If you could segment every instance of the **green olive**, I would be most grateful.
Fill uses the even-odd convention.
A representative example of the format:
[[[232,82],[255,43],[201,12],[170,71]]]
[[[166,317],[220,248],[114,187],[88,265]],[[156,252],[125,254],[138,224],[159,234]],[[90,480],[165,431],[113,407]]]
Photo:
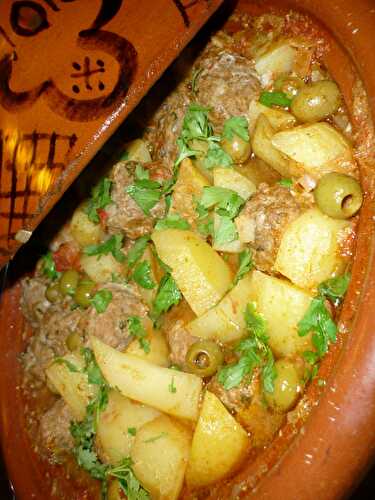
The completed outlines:
[[[59,283],[60,292],[64,295],[73,295],[77,286],[79,279],[79,273],[75,270],[71,269],[69,270],[64,272],[61,277]]]
[[[82,346],[82,341],[81,337],[78,333],[79,332],[74,332],[74,331],[70,333],[66,339],[66,344],[67,348],[71,351],[75,351],[81,348]]]
[[[274,86],[274,90],[285,93],[289,99],[293,99],[305,85],[304,81],[300,78],[287,75],[282,75],[275,81]]]
[[[314,193],[315,200],[320,210],[327,215],[333,218],[340,219],[346,219],[352,217],[361,207],[363,199],[362,189],[358,181],[352,177],[345,174],[336,173],[332,172],[325,175],[320,179]]]
[[[302,390],[302,386],[298,372],[298,371],[291,361],[281,359],[275,362],[276,377],[274,381],[274,392],[265,392],[265,397],[268,404],[277,411],[285,412],[292,408],[296,402]]]
[[[250,157],[251,151],[251,146],[250,141],[246,141],[240,137],[235,134],[234,133],[232,139],[223,138],[221,142],[221,146],[226,153],[230,156],[235,163],[242,163],[246,161]]]
[[[45,296],[49,302],[53,303],[57,302],[62,299],[62,297],[58,283],[51,283],[47,288],[45,292]]]
[[[90,306],[90,301],[95,284],[92,280],[81,280],[78,284],[74,294],[74,299],[77,304],[82,307],[86,308]]]
[[[186,355],[186,367],[190,372],[202,377],[207,377],[213,375],[218,369],[223,362],[224,357],[222,351],[218,345],[218,344],[210,340],[200,340],[191,345]]]
[[[302,122],[306,122],[310,123],[323,120],[337,111],[341,103],[341,96],[340,91],[335,82],[327,80],[323,80],[306,85],[291,102],[291,111],[298,120]]]

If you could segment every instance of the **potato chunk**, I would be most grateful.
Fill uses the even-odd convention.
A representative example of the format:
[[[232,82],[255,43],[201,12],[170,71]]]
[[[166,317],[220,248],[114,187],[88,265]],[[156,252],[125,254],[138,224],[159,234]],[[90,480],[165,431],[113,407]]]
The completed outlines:
[[[353,157],[351,147],[345,138],[333,127],[327,123],[322,122],[309,125],[303,125],[279,132],[274,135],[271,140],[272,146],[281,153],[301,166],[305,171],[316,179],[327,173],[332,172],[351,173],[356,168]]]
[[[54,390],[60,394],[69,407],[75,419],[79,421],[85,417],[86,413],[86,408],[90,400],[94,396],[95,387],[88,383],[87,374],[77,371],[73,371],[73,368],[80,370],[84,367],[83,359],[79,354],[68,354],[61,358],[61,361],[54,361],[49,365],[45,371],[48,383],[52,386]]]
[[[176,500],[179,496],[182,487],[190,450],[191,436],[191,431],[167,416],[163,415],[142,426],[137,433],[131,454],[134,473],[145,488],[150,492],[153,499],[158,500]]]
[[[210,185],[209,180],[195,167],[190,159],[186,158],[181,164],[177,180],[173,190],[170,212],[173,213],[177,213],[188,220],[192,226],[197,218],[197,214],[195,208],[195,199],[200,199],[204,187]]]
[[[218,167],[214,169],[214,185],[220,187],[230,189],[234,191],[239,195],[246,201],[256,191],[256,187],[254,183],[236,170],[232,168],[226,168]]]
[[[254,271],[252,275],[253,300],[256,305],[257,312],[263,316],[267,323],[267,333],[269,337],[269,344],[276,357],[291,356],[302,353],[303,351],[312,349],[311,336],[300,337],[298,334],[298,324],[307,310],[312,300],[313,296],[299,289],[287,281],[269,276],[259,271]]]
[[[158,254],[165,263],[172,268],[172,274],[179,288],[192,309],[198,316],[204,313],[218,302],[229,288],[232,280],[232,274],[229,267],[210,245],[193,232],[174,229],[156,231],[151,235]]]
[[[158,366],[132,355],[120,352],[105,344],[95,337],[91,337],[91,343],[98,364],[105,378],[111,387],[115,387],[125,396],[175,416],[192,420],[196,420],[198,416],[198,408],[202,382],[198,376]]]
[[[276,130],[271,125],[268,119],[265,115],[261,114],[257,120],[252,138],[252,148],[255,155],[279,172],[284,177],[289,178],[292,176],[298,176],[303,174],[303,169],[297,167],[294,161],[283,154],[280,150],[275,147],[271,141],[275,134]]]
[[[348,221],[332,219],[321,212],[316,208],[312,208],[301,215],[287,227],[282,237],[274,265],[274,269],[290,279],[293,283],[302,288],[313,289],[321,282],[331,277],[335,272],[340,273],[344,264],[344,260],[339,253],[340,238],[344,235],[344,229],[351,225]]]
[[[150,347],[150,351],[146,352],[140,345],[138,339],[134,339],[129,345],[126,349],[126,354],[131,354],[137,357],[154,364],[161,366],[168,367],[170,363],[169,358],[169,349],[168,344],[164,335],[161,331],[157,330],[153,330],[151,326],[151,328],[147,328],[148,335],[147,339],[149,342]]]
[[[250,134],[252,134],[255,128],[256,122],[259,116],[262,114],[267,117],[272,127],[276,130],[284,129],[292,127],[296,124],[296,118],[290,113],[286,111],[279,109],[268,107],[264,105],[257,101],[252,100],[250,104],[249,109],[248,115],[249,127]]]
[[[86,255],[82,255],[80,258],[80,264],[84,272],[94,281],[98,283],[104,283],[111,280],[113,274],[122,274],[124,270],[124,266],[120,263],[110,254],[106,255],[99,255],[101,256],[94,255],[90,256]]]
[[[225,343],[237,340],[244,336],[246,329],[244,314],[247,303],[252,300],[252,282],[251,275],[247,275],[214,307],[209,310],[203,315],[195,319],[186,325],[186,328],[192,336],[208,339],[215,339]]]
[[[205,395],[199,419],[194,433],[190,457],[186,474],[186,479],[189,486],[195,488],[209,485],[226,477],[233,472],[245,458],[249,443],[249,439],[246,432],[228,411],[215,395],[207,391]]]
[[[76,209],[73,215],[70,225],[70,230],[73,237],[81,247],[87,246],[92,244],[96,244],[100,242],[102,235],[102,230],[100,224],[96,224],[89,219],[88,215],[84,212],[81,207]]]
[[[125,146],[125,150],[128,155],[126,159],[130,161],[137,161],[145,163],[151,162],[152,160],[149,150],[145,141],[141,139],[136,139],[129,142]]]
[[[155,409],[148,406],[137,403],[125,397],[115,390],[111,390],[109,394],[109,398],[107,406],[104,411],[100,413],[97,425],[96,445],[100,458],[107,463],[116,464],[125,457],[130,456],[130,451],[134,442],[136,433],[141,426],[159,416],[160,412]]]

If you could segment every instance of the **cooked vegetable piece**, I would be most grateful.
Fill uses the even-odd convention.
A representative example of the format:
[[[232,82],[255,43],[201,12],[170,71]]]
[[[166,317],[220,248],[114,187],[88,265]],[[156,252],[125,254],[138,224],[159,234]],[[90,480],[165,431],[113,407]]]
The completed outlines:
[[[90,306],[94,288],[95,288],[95,284],[93,281],[86,279],[79,281],[76,289],[74,295],[74,299],[76,303],[81,307],[86,308]]]
[[[59,282],[59,289],[61,294],[64,295],[73,295],[77,287],[79,279],[79,272],[73,269],[71,269],[66,271],[61,275]]]
[[[245,200],[246,200],[256,191],[256,187],[254,183],[243,175],[234,169],[228,169],[218,167],[220,168],[215,168],[213,172],[214,176],[214,186],[221,187],[229,189],[235,192]]]
[[[191,420],[196,420],[198,416],[198,406],[201,389],[201,379],[195,375],[164,368],[148,362],[133,355],[122,353],[101,342],[98,338],[92,337],[91,341],[97,362],[107,381],[112,387],[116,387],[123,395],[140,402],[151,406],[172,415]],[[172,382],[175,389],[174,393],[170,391],[169,387]]]
[[[271,139],[272,146],[278,151],[293,161],[297,162],[299,167],[316,179],[329,172],[338,172],[347,173],[351,171],[355,168],[351,147],[345,138],[333,127],[327,123],[323,122],[309,125],[303,125],[279,132],[275,133]],[[281,172],[284,177],[291,177],[285,173]]]
[[[292,362],[286,359],[280,359],[275,362],[276,377],[274,381],[274,388],[273,392],[265,392],[265,397],[268,404],[275,410],[281,412],[287,412],[293,407],[302,391],[303,387],[297,369]]]
[[[169,351],[167,342],[163,333],[157,330],[153,330],[151,326],[146,330],[148,331],[147,340],[149,344],[149,348],[147,351],[141,347],[138,340],[132,341],[126,349],[126,353],[130,354],[149,362],[164,367],[168,367],[170,363],[169,360]]]
[[[335,82],[328,80],[323,80],[321,81],[313,82],[307,85],[299,91],[298,95],[293,100],[291,106],[291,110],[295,117],[301,122],[307,123],[320,121],[335,113],[340,106],[341,100],[340,90]]]
[[[61,293],[59,284],[58,282],[54,282],[49,285],[48,286],[45,292],[45,296],[48,301],[52,303],[55,303],[61,300],[62,300],[63,297]]]
[[[136,139],[125,144],[126,160],[133,161],[138,161],[143,163],[147,163],[152,161],[152,159],[146,143],[143,139]]]
[[[209,340],[199,340],[190,346],[186,355],[186,366],[188,371],[202,377],[212,376],[216,372],[223,362],[224,358],[222,350],[216,342]]]
[[[193,164],[190,159],[187,158],[181,163],[176,183],[173,190],[170,213],[178,213],[192,224],[196,220],[197,216],[195,209],[195,199],[199,199],[201,196],[203,188],[210,185],[209,181]]]
[[[277,182],[281,177],[278,171],[273,168],[259,158],[254,157],[244,164],[242,165],[236,165],[235,170],[248,179],[257,187],[258,187],[260,183],[266,183],[271,185]]]
[[[54,388],[63,398],[69,407],[75,419],[81,421],[85,417],[86,409],[90,399],[94,393],[94,389],[88,382],[88,378],[87,374],[80,371],[85,367],[81,355],[71,353],[55,360],[46,368],[46,374],[47,380],[51,383]]]
[[[162,231],[156,231],[151,235],[159,256],[166,264],[172,268],[172,275],[182,293],[193,310],[197,315],[201,315],[218,302],[229,288],[232,280],[231,272],[228,266],[209,244],[190,231],[170,229]]]
[[[331,277],[333,273],[339,273],[345,264],[344,258],[340,256],[340,241],[345,235],[345,228],[350,228],[350,222],[333,219],[324,214],[317,208],[313,208],[306,211],[291,223],[287,227],[281,238],[279,249],[275,260],[274,269],[291,280],[295,284],[302,288],[310,289],[317,287],[319,283]]]
[[[189,487],[196,488],[210,485],[232,474],[245,458],[249,444],[249,439],[245,431],[214,394],[206,391],[199,419],[194,433],[192,445],[186,476]]]
[[[274,87],[276,91],[284,92],[289,99],[293,99],[300,91],[305,86],[305,82],[301,78],[292,76],[287,74],[280,76],[274,83]]]
[[[137,432],[131,454],[134,463],[133,468],[137,477],[150,492],[154,500],[177,500],[182,488],[185,472],[189,456],[191,437],[191,431],[179,423],[164,415],[144,424]]]
[[[247,303],[251,300],[253,287],[251,276],[245,276],[233,289],[229,291],[221,301],[214,307],[210,309],[204,314],[187,324],[186,328],[191,335],[206,339],[214,339],[226,343],[241,339],[246,333],[246,326],[244,316]]]
[[[276,357],[288,356],[292,356],[312,349],[310,334],[303,338],[298,335],[298,324],[308,309],[313,296],[297,288],[285,280],[269,276],[259,271],[253,271],[251,281],[251,298],[256,304],[256,309],[263,317],[267,323],[267,334],[269,338],[268,342]]]
[[[263,84],[266,84],[275,79],[282,74],[289,73],[292,71],[296,56],[296,49],[291,44],[289,40],[282,39],[271,44],[265,52],[261,52],[255,59],[255,69],[260,76]]]
[[[247,119],[244,117],[232,117],[224,122],[223,132],[223,136],[221,141],[221,145],[224,150],[232,159],[236,163],[241,163],[247,160],[251,153],[251,149]]]
[[[251,133],[253,133],[258,117],[262,114],[266,116],[269,121],[270,125],[276,130],[278,130],[293,127],[296,123],[296,118],[290,113],[284,110],[275,108],[268,107],[264,105],[257,101],[251,101],[248,114],[249,118],[249,129]]]
[[[94,255],[90,256],[86,255],[82,255],[80,258],[80,264],[84,272],[88,275],[90,279],[97,283],[104,283],[110,281],[113,275],[122,275],[124,270],[124,266],[114,258],[112,254],[99,256]]]
[[[286,177],[297,176],[302,173],[302,169],[299,169],[293,160],[288,158],[278,149],[274,146],[272,141],[276,131],[271,125],[268,119],[265,115],[261,114],[258,118],[252,138],[252,148],[255,155],[279,172],[282,176]]]
[[[264,105],[268,107],[270,107],[274,105],[284,107],[289,107],[291,103],[291,99],[288,98],[284,92],[276,91],[263,91],[260,96],[259,102]]]
[[[315,201],[322,212],[331,217],[338,219],[347,219],[355,215],[362,205],[363,198],[361,186],[357,180],[350,176],[332,172],[323,176],[319,181],[314,193]]]
[[[92,221],[84,210],[81,206],[80,208],[76,209],[73,215],[70,225],[70,230],[73,237],[81,247],[93,244],[98,244],[102,237],[102,230],[100,225]]]
[[[125,397],[115,390],[110,390],[108,397],[108,403],[104,411],[100,413],[97,424],[96,437],[96,446],[98,454],[102,461],[115,465],[124,457],[129,456],[134,442],[134,435],[128,432],[128,428],[135,429],[135,435],[141,426],[159,416],[160,412],[155,409],[148,406],[137,403]]]

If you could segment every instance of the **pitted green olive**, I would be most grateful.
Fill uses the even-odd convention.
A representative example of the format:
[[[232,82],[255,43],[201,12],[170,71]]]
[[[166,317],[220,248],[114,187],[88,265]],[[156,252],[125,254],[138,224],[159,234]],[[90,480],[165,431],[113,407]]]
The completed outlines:
[[[325,80],[309,84],[300,90],[297,96],[292,100],[291,107],[291,111],[299,121],[310,123],[323,120],[337,111],[341,102],[341,96],[339,88],[333,81]]]
[[[89,307],[91,302],[90,302],[95,284],[92,280],[81,280],[78,284],[74,294],[74,299],[77,304],[82,307],[85,308]]]
[[[61,277],[59,283],[59,287],[61,294],[66,295],[73,295],[77,286],[79,279],[79,273],[75,270],[71,269],[69,270],[64,272]]]
[[[283,92],[289,99],[293,99],[300,91],[305,85],[304,81],[300,78],[287,75],[282,75],[276,80],[274,84],[274,88],[276,91]]]
[[[234,133],[232,139],[223,138],[221,142],[221,146],[226,153],[230,156],[235,163],[242,163],[246,161],[250,156],[251,152],[251,148],[250,141],[246,141],[240,137],[235,134]]]
[[[298,397],[302,390],[302,386],[298,372],[298,371],[292,362],[288,360],[283,360],[281,359],[275,362],[276,377],[274,381],[274,392],[265,392],[265,396],[267,403],[277,411],[285,412],[292,408],[296,402]]]
[[[210,340],[200,340],[191,345],[186,355],[186,366],[189,371],[201,377],[207,377],[213,375],[218,369],[223,362],[224,357],[222,351],[218,345],[218,344]]]
[[[314,197],[319,209],[328,216],[338,219],[346,219],[352,217],[361,207],[363,199],[362,189],[358,181],[352,177],[344,174],[336,173],[332,172],[323,176],[319,181],[314,193]]]

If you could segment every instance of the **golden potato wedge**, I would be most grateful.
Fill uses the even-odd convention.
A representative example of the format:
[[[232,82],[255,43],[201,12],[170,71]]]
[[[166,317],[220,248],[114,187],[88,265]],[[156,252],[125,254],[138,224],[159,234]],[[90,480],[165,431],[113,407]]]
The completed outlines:
[[[90,339],[97,363],[110,386],[115,387],[125,396],[175,416],[195,421],[198,417],[198,407],[202,384],[202,380],[195,375],[158,366],[132,355],[120,352],[105,344],[93,335]]]
[[[104,411],[100,413],[97,424],[96,443],[96,447],[98,454],[102,461],[106,463],[117,464],[125,457],[129,456],[137,432],[142,425],[160,416],[160,412],[153,408],[132,401],[121,394],[116,390],[111,390],[109,394],[109,398],[107,406]]]
[[[145,350],[140,346],[139,342],[136,338],[130,343],[126,349],[126,353],[130,354],[149,362],[157,365],[167,367],[170,365],[169,354],[169,348],[165,336],[162,332],[158,330],[154,330],[151,325],[151,328],[146,328],[148,335],[147,339],[149,343],[150,347],[150,352],[145,352]]]
[[[250,104],[248,113],[249,131],[251,135],[254,131],[257,119],[262,114],[267,117],[272,127],[276,130],[280,130],[289,128],[294,126],[297,121],[295,117],[290,113],[281,109],[274,108],[265,106],[258,101],[252,100]]]
[[[249,446],[249,439],[246,432],[228,411],[217,397],[208,391],[206,391],[199,419],[194,433],[189,461],[186,473],[186,480],[188,485],[193,488],[207,486],[225,478],[235,470],[246,457],[247,450]]]
[[[247,275],[214,307],[201,316],[188,323],[185,327],[191,335],[206,339],[214,339],[224,343],[232,342],[241,338],[246,334],[246,327],[244,317],[246,306],[252,299],[253,288],[251,275]]]
[[[281,239],[274,266],[275,270],[288,278],[299,287],[307,289],[314,289],[323,281],[329,278],[335,273],[340,274],[345,263],[339,252],[340,248],[340,240],[344,234],[344,230],[350,226],[349,221],[333,219],[324,214],[317,208],[312,208],[305,212],[288,225]]]
[[[303,125],[279,132],[273,135],[271,139],[272,146],[282,154],[299,165],[307,173],[316,179],[327,173],[331,172],[352,173],[356,168],[351,147],[347,140],[332,126],[325,122],[321,122],[307,125]]]
[[[213,169],[214,181],[214,186],[222,187],[233,190],[245,200],[249,199],[251,195],[255,193],[256,187],[254,183],[238,171],[232,168],[217,167]]]
[[[71,220],[70,226],[70,230],[73,237],[80,246],[83,247],[93,244],[99,243],[102,237],[102,230],[100,224],[96,224],[90,220],[88,216],[80,206],[78,209],[76,209]]]
[[[136,139],[129,142],[125,145],[125,150],[127,154],[127,159],[133,161],[137,161],[145,163],[151,162],[152,160],[149,150],[145,141],[141,139]]]
[[[90,256],[86,255],[82,255],[80,258],[80,264],[82,269],[89,277],[91,279],[97,283],[104,283],[112,280],[111,279],[113,274],[118,275],[123,274],[124,270],[124,266],[115,259],[111,254],[106,255],[99,255],[101,256],[94,255]]]
[[[158,255],[166,264],[172,268],[172,274],[179,288],[192,309],[197,315],[201,315],[218,302],[229,288],[232,280],[232,274],[228,265],[215,251],[212,247],[193,232],[174,229],[153,232],[151,237],[156,247]]]
[[[84,366],[84,362],[82,358],[79,354],[71,353],[64,356],[58,361],[54,361],[46,368],[45,373],[49,384],[51,384],[55,391],[60,394],[69,407],[75,419],[80,421],[86,416],[86,408],[90,400],[93,396],[95,392],[95,387],[88,383],[87,374],[73,371],[73,367],[80,371]],[[68,368],[70,364],[72,368]]]
[[[131,454],[133,462],[133,469],[136,476],[142,484],[150,493],[154,500],[177,500],[181,491],[189,455],[191,440],[191,431],[179,423],[164,415],[144,425],[137,432]]]
[[[272,350],[277,357],[282,357],[293,356],[301,353],[306,350],[312,350],[311,334],[301,338],[298,334],[298,324],[307,310],[313,297],[312,295],[296,287],[286,280],[281,279],[269,276],[259,271],[252,272],[252,301],[255,302],[257,312],[263,316],[267,323],[267,334],[269,337],[269,344]]]

